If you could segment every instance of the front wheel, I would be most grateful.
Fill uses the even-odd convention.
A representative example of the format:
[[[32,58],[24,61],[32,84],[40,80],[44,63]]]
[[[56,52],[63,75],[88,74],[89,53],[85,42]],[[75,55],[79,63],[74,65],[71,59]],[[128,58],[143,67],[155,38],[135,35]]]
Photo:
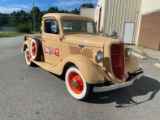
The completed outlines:
[[[85,82],[85,81],[79,70],[75,67],[70,67],[67,71],[65,77],[65,81],[67,89],[71,96],[79,100],[85,100],[89,98],[89,97],[92,92],[92,86]]]

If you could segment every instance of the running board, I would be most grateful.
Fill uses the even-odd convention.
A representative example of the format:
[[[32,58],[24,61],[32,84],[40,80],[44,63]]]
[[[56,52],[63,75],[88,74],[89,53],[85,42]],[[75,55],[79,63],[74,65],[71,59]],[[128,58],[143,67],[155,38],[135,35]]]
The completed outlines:
[[[37,65],[48,71],[50,71],[50,69],[56,66],[56,64],[52,64],[52,65],[45,62],[37,61],[32,60],[32,62],[33,62]]]
[[[63,71],[64,67],[64,63],[60,62],[62,63],[56,64],[49,64],[45,62],[40,61],[36,61],[32,60],[32,62],[46,70],[52,73],[59,75],[61,75]]]

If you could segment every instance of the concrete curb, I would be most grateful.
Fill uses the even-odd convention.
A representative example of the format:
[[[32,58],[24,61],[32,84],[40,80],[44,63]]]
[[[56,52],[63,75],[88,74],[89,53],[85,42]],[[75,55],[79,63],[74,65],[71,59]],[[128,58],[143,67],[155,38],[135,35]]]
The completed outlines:
[[[135,52],[132,52],[134,56],[139,58],[141,59],[145,59],[147,58]]]
[[[145,57],[140,54],[143,54],[138,51],[133,49],[132,49],[133,50],[133,54],[137,57],[143,59],[151,58],[152,59],[156,60],[160,62],[160,58],[156,56],[146,54],[146,56]]]
[[[150,58],[158,61],[159,63],[160,61],[160,51],[158,51],[147,48],[135,45],[126,45],[126,47],[128,47],[132,48],[133,53],[137,53],[134,55],[138,57],[141,59],[145,59]],[[137,55],[138,54],[140,55]]]
[[[160,64],[159,63],[155,63],[154,66],[159,69],[160,69]]]

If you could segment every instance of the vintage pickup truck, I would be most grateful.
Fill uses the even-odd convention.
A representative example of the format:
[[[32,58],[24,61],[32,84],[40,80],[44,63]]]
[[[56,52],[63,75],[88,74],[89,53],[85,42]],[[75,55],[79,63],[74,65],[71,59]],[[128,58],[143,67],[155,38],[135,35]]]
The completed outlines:
[[[90,96],[92,92],[100,92],[112,90],[119,88],[125,87],[131,85],[135,80],[140,78],[143,74],[143,71],[140,67],[136,59],[132,54],[132,49],[125,47],[123,41],[120,39],[115,39],[110,37],[106,37],[98,36],[95,26],[95,22],[90,18],[78,15],[67,14],[53,13],[45,14],[42,19],[41,36],[30,36],[26,35],[24,38],[24,43],[22,47],[22,51],[25,51],[25,58],[27,65],[31,66],[35,64],[39,66],[52,73],[59,75],[65,74],[65,81],[66,87],[71,96],[77,99],[82,100],[86,100]]]

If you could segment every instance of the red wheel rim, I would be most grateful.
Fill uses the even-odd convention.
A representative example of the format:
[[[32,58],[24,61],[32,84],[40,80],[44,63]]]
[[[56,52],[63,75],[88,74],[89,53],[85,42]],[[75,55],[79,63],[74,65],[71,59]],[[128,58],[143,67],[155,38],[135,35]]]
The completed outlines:
[[[28,50],[26,52],[26,57],[28,58],[26,58],[28,63],[30,63],[30,54]]]
[[[69,75],[68,79],[69,85],[69,86],[73,92],[77,94],[81,94],[83,91],[83,87],[84,89],[83,85],[84,87],[83,82],[83,81],[81,77],[78,73],[74,72],[71,72]]]
[[[36,56],[36,45],[33,41],[32,46],[32,55],[35,56]]]

